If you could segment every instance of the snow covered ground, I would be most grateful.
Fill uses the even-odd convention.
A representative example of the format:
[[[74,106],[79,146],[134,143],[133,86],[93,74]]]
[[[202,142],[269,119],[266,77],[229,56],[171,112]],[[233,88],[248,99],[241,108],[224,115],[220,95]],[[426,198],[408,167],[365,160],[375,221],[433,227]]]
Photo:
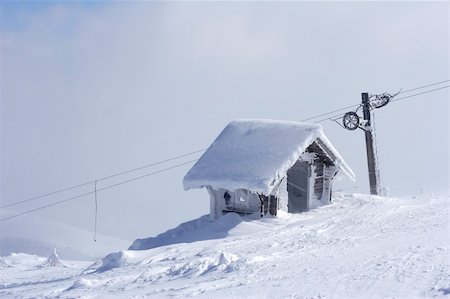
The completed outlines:
[[[404,198],[385,198],[362,195],[339,196],[332,204],[305,213],[293,215],[282,213],[279,218],[244,219],[235,214],[228,214],[214,223],[208,222],[205,217],[189,222],[156,237],[135,241],[131,248],[147,250],[125,250],[110,254],[95,263],[61,261],[65,266],[57,267],[42,266],[46,259],[24,254],[15,254],[0,259],[0,298],[37,298],[48,297],[71,298],[83,297],[118,298],[185,298],[189,297],[210,298],[421,298],[425,297],[450,298],[450,270],[449,197],[427,195]]]

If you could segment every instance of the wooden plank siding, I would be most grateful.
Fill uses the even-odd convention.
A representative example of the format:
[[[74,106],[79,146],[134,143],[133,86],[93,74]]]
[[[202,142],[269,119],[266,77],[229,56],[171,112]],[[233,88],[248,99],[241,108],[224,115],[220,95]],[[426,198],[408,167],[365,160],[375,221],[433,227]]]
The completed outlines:
[[[318,159],[316,159],[313,165],[315,166],[314,169],[315,174],[314,185],[314,197],[319,200],[321,200],[323,192],[324,180],[323,172],[324,168],[324,166],[323,162]]]
[[[314,185],[314,197],[318,200],[322,200],[324,195],[330,194],[329,188],[330,184],[329,180],[331,180],[330,173],[329,171],[323,171],[334,164],[328,155],[331,153],[326,153],[322,145],[321,147],[320,142],[319,138],[318,141],[313,142],[306,150],[306,152],[315,153],[316,157],[313,162],[315,176]]]

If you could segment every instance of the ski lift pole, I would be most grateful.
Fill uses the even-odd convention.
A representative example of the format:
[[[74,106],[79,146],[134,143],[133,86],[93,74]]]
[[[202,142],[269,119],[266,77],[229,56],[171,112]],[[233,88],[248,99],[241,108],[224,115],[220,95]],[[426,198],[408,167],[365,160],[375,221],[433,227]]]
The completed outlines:
[[[362,98],[363,116],[365,121],[366,121],[364,126],[366,146],[369,179],[370,189],[370,195],[379,195],[378,192],[379,191],[377,177],[377,165],[375,159],[373,139],[371,123],[370,108],[369,97],[368,93],[362,93]]]

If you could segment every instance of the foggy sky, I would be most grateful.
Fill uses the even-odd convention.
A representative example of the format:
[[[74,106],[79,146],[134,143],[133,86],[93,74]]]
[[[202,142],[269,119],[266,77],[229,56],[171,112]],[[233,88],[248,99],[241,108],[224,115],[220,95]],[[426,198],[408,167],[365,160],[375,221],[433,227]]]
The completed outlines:
[[[377,93],[394,92],[448,79],[448,2],[320,2],[238,2],[222,3],[190,2],[42,3],[34,4],[2,2],[0,27],[1,147],[1,203],[6,204],[136,167],[207,147],[230,121],[240,118],[265,118],[285,120],[299,120],[361,102],[361,92]],[[447,191],[449,162],[448,149],[449,127],[448,89],[390,104],[376,111],[376,125],[382,184],[389,187],[393,196],[419,193],[421,186],[429,192]],[[99,233],[132,240],[157,234],[180,223],[209,212],[209,199],[206,190],[183,191],[182,180],[190,165],[179,168],[99,193]],[[327,136],[356,174],[358,192],[369,192],[363,131],[346,131],[333,122],[322,122]],[[34,213],[34,217],[54,220],[89,229],[93,228],[93,197],[89,196]],[[13,211],[20,212],[94,189],[91,185],[80,189],[15,207]],[[117,179],[99,183],[98,188],[199,157],[195,155]],[[353,182],[341,180],[334,189],[354,186]]]

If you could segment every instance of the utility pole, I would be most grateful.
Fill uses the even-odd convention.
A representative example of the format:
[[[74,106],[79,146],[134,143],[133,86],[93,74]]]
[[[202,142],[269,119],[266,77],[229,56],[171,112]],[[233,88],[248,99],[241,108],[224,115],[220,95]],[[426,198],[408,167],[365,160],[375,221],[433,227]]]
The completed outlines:
[[[370,189],[370,195],[379,195],[378,193],[379,191],[377,179],[377,166],[375,158],[373,139],[372,132],[371,121],[369,97],[368,93],[362,93],[362,99],[363,117],[366,122],[364,126],[366,145],[367,158],[369,179]]]
[[[362,104],[354,111],[350,111],[344,114],[341,127],[353,131],[359,128],[365,132],[366,148],[368,168],[370,189],[370,195],[377,195],[381,192],[378,165],[376,158],[376,154],[373,134],[371,133],[375,132],[375,124],[371,122],[371,110],[381,108],[385,106],[396,96],[400,93],[400,91],[393,95],[386,92],[381,94],[368,96],[370,95],[367,93],[362,93]],[[364,123],[360,121],[360,117],[358,114],[358,110],[362,107]],[[329,118],[336,122],[336,119]]]

